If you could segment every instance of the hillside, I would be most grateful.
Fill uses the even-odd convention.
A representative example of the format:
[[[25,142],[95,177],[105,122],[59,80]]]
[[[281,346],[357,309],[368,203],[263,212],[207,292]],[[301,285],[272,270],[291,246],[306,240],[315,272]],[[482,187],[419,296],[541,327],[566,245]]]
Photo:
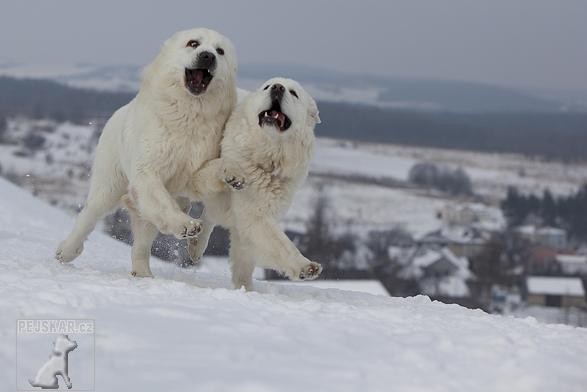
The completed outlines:
[[[128,276],[130,251],[127,246],[95,232],[90,238],[84,254],[72,265],[57,265],[51,257],[55,246],[71,226],[70,218],[7,182],[0,180],[0,334],[5,344],[0,346],[0,377],[6,390],[15,390],[15,320],[21,318],[90,318],[96,321],[96,391],[184,391],[188,390],[275,391],[529,391],[583,391],[587,381],[587,330],[558,325],[544,325],[531,318],[521,319],[506,318],[430,301],[427,297],[393,298],[328,289],[321,289],[255,281],[256,292],[231,291],[225,269],[214,265],[215,260],[207,259],[199,270],[188,270],[153,261],[156,279],[134,279]],[[76,380],[73,366],[69,375]]]
[[[571,108],[585,110],[584,98],[580,97],[570,97],[562,92],[546,99],[544,93],[471,82],[448,80],[397,78],[342,72],[324,68],[287,64],[241,64],[239,68],[239,85],[252,90],[272,75],[282,75],[297,79],[304,84],[318,100],[365,104],[389,108],[431,111],[490,112],[540,111],[551,112]],[[99,65],[85,64],[63,65],[35,65],[12,62],[0,62],[0,75],[18,77],[51,79],[71,86],[115,92],[132,92],[137,90],[140,82],[141,67],[130,65]]]

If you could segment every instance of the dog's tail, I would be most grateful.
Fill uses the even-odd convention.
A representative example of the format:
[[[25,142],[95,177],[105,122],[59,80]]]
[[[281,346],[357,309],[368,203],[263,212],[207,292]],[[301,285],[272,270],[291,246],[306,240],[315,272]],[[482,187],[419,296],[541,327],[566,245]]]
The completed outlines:
[[[39,385],[35,383],[32,379],[29,378],[28,380],[29,384],[33,387],[39,387]]]

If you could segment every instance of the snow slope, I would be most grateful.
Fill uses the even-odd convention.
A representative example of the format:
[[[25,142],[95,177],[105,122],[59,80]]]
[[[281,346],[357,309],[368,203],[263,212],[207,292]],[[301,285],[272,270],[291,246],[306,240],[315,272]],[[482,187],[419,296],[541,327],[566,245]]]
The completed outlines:
[[[208,271],[214,268],[183,270],[173,265],[153,261],[156,279],[134,279],[129,277],[130,253],[128,247],[98,233],[92,235],[82,256],[72,265],[58,265],[51,258],[57,242],[71,226],[71,219],[12,185],[0,180],[0,335],[0,391],[15,390],[15,320],[19,318],[91,318],[96,320],[96,391],[324,391],[584,391],[587,384],[587,330],[558,325],[541,324],[532,319],[506,318],[430,301],[427,297],[393,298],[329,289],[321,289],[256,281],[256,292],[231,290],[228,276]]]

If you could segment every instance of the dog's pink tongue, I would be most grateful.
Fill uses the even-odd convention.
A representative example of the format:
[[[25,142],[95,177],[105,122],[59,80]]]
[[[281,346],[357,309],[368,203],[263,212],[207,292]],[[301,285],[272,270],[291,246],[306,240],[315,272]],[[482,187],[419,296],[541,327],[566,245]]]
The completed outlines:
[[[279,112],[277,112],[277,119],[279,123],[280,128],[283,128],[285,124],[285,115],[283,113]]]
[[[200,84],[202,81],[204,76],[204,72],[201,70],[196,70],[194,73],[194,81],[196,85]]]

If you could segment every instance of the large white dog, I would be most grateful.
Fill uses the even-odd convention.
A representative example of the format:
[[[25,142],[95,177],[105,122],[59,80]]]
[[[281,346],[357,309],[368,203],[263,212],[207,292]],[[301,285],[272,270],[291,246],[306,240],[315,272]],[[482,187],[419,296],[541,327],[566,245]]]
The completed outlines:
[[[236,103],[236,58],[233,46],[229,40],[218,33],[207,29],[195,29],[179,32],[166,41],[157,57],[145,70],[139,93],[130,103],[116,111],[106,124],[97,147],[89,194],[84,208],[79,214],[72,232],[58,247],[55,258],[62,262],[70,262],[83,251],[83,243],[99,219],[116,207],[127,190],[133,197],[137,212],[131,221],[134,240],[132,251],[133,274],[139,276],[151,276],[148,261],[152,242],[158,231],[181,238],[195,238],[202,228],[200,220],[191,218],[186,212],[189,208],[186,189],[191,174],[195,173],[204,163],[219,156],[223,128]]]
[[[221,147],[221,157],[206,164],[194,177],[191,185],[194,198],[203,200],[205,207],[202,217],[203,229],[197,240],[191,240],[188,245],[190,255],[194,261],[201,257],[207,245],[213,226],[218,223],[230,229],[231,244],[230,253],[233,283],[238,288],[243,286],[249,291],[252,287],[252,275],[255,265],[278,270],[293,280],[315,279],[322,270],[320,265],[305,258],[279,227],[279,219],[290,205],[295,192],[307,176],[314,143],[314,126],[320,122],[317,105],[313,99],[296,81],[282,78],[273,78],[262,85],[260,89],[249,94],[237,107],[227,123]]]

